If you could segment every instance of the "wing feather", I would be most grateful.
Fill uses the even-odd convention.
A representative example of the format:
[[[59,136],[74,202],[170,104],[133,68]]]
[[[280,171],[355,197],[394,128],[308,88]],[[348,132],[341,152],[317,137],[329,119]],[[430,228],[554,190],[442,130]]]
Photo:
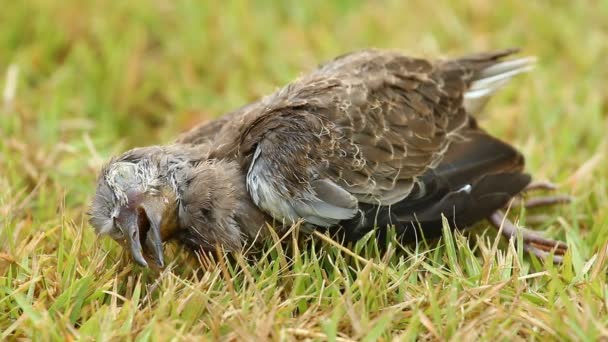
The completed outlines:
[[[401,202],[412,193],[418,178],[438,165],[459,130],[465,127],[469,114],[465,106],[465,95],[486,89],[494,90],[495,85],[511,77],[528,64],[521,62],[505,64],[499,60],[513,52],[509,50],[432,63],[425,60],[407,57],[397,53],[375,50],[367,50],[339,57],[259,102],[256,106],[249,106],[240,119],[240,125],[234,134],[225,129],[225,135],[239,137],[235,152],[246,171],[248,189],[256,205],[276,218],[294,221],[302,217],[312,224],[329,226],[353,217],[362,203],[386,206]]]

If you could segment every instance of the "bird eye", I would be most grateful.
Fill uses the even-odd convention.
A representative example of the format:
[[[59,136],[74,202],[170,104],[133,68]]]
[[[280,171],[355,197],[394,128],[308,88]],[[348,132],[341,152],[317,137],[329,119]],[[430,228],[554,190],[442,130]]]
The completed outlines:
[[[117,218],[116,216],[112,216],[112,223],[113,227],[112,231],[122,234],[122,230],[120,226],[117,223]]]
[[[114,215],[112,218],[112,224],[113,226],[109,234],[114,240],[120,240],[124,239],[124,233],[121,228],[117,223],[117,219]]]

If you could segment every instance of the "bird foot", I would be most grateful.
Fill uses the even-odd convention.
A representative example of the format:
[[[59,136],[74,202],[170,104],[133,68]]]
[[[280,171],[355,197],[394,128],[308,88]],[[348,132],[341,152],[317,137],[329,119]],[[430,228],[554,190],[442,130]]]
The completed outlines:
[[[545,239],[536,232],[523,228],[518,227],[509,220],[501,211],[497,211],[489,219],[493,226],[500,230],[504,236],[508,238],[515,237],[520,232],[522,236],[524,246],[524,250],[542,259],[547,259],[552,251],[554,252],[553,263],[561,263],[568,248],[564,242],[555,240]],[[527,186],[518,197],[513,199],[507,207],[513,207],[522,206],[527,209],[534,209],[570,203],[573,198],[567,195],[557,195],[539,196],[525,199],[525,196],[531,192],[542,191],[554,191],[558,188],[555,184],[548,181],[534,181]],[[527,221],[529,224],[546,222],[549,218],[545,215],[540,214],[527,216]]]
[[[557,189],[557,185],[549,181],[544,180],[546,181],[533,181],[529,184],[528,184],[524,190],[524,192],[532,191],[537,190],[553,191]]]
[[[557,205],[563,204],[567,204],[571,202],[573,198],[567,195],[555,195],[553,196],[549,196],[535,197],[524,201],[524,207],[527,209],[539,208]]]
[[[506,238],[517,237],[517,233],[520,233],[523,241],[524,250],[538,257],[538,258],[546,260],[551,254],[553,251],[553,262],[557,264],[562,263],[564,254],[569,250],[565,242],[542,238],[538,233],[519,227],[513,224],[501,211],[497,211],[490,216],[489,220],[493,226],[499,230]]]
[[[524,200],[523,195],[536,191],[554,191],[558,188],[555,184],[548,181],[534,181],[527,186],[518,197],[513,199],[509,204],[509,207],[516,207],[522,205],[527,209],[541,208],[569,203],[573,200],[572,196],[563,195],[539,196]]]

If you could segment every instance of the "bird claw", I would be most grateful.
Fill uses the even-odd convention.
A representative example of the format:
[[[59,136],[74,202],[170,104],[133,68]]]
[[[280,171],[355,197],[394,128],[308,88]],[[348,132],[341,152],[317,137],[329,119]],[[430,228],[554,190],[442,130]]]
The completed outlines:
[[[514,224],[500,211],[497,211],[490,216],[489,220],[493,226],[499,230],[505,237],[509,238],[516,237],[519,232],[521,234],[523,242],[524,250],[544,260],[548,259],[553,251],[553,263],[559,264],[563,262],[563,258],[569,247],[564,243],[565,242],[542,238],[538,233],[522,228],[518,227]]]

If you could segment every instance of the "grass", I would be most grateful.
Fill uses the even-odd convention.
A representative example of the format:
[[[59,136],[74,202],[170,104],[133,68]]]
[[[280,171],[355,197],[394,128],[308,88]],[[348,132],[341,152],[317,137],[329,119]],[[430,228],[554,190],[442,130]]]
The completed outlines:
[[[0,88],[3,92],[0,107],[0,340],[166,340],[171,339],[216,340],[310,339],[315,340],[470,340],[595,340],[608,338],[608,286],[606,277],[608,238],[608,163],[607,159],[608,1],[473,1],[469,2],[396,1],[374,2],[352,1],[265,2],[129,1],[31,0],[15,2],[0,11]],[[86,220],[87,204],[94,190],[96,173],[105,159],[132,146],[169,142],[177,133],[270,92],[321,61],[350,50],[369,46],[398,48],[417,56],[455,55],[482,50],[518,46],[540,59],[535,72],[517,79],[494,100],[481,121],[490,131],[518,146],[527,157],[528,168],[538,179],[551,179],[576,198],[574,203],[548,211],[541,227],[549,236],[566,239],[572,251],[561,267],[543,263],[502,242],[497,249],[495,235],[480,228],[468,233],[447,234],[438,244],[404,248],[391,241],[382,250],[369,238],[345,249],[321,237],[302,243],[285,236],[286,244],[270,242],[263,255],[252,261],[240,256],[197,260],[170,246],[172,267],[159,274],[132,266],[109,239],[96,239]],[[525,225],[527,213],[521,212],[518,221]]]

